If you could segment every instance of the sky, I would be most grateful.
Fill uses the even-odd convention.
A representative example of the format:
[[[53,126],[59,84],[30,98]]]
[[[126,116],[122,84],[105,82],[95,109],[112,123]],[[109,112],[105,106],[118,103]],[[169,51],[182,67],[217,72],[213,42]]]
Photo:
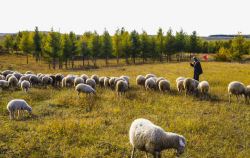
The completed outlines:
[[[235,34],[240,31],[244,34],[250,34],[250,0],[1,0],[0,5],[0,17],[1,21],[0,26],[0,33],[12,33],[25,30],[34,30],[35,26],[38,26],[40,31],[48,31],[53,27],[54,31],[59,31],[63,33],[73,31],[78,34],[82,34],[86,31],[96,31],[101,34],[105,28],[112,34],[114,33],[117,28],[125,27],[126,30],[131,31],[135,29],[139,32],[146,31],[150,34],[155,34],[160,27],[166,32],[170,28],[174,31],[178,31],[182,29],[189,34],[196,30],[199,36],[207,36],[213,34]]]

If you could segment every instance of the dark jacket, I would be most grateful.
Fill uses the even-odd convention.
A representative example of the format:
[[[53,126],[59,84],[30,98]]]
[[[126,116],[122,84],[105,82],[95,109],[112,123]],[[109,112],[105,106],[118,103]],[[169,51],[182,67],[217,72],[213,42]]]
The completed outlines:
[[[190,64],[193,68],[194,66],[194,73],[199,75],[203,73],[203,71],[200,63],[197,59],[197,61],[193,61],[195,62]]]

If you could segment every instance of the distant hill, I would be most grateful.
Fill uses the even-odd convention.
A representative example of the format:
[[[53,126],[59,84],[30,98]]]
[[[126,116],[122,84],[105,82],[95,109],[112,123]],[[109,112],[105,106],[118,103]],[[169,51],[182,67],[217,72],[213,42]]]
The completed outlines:
[[[232,38],[239,36],[237,35],[228,35],[222,34],[218,34],[216,35],[211,35],[207,37],[202,37],[203,39],[208,40],[227,40],[234,39]],[[244,37],[248,39],[250,39],[250,35],[241,35]]]

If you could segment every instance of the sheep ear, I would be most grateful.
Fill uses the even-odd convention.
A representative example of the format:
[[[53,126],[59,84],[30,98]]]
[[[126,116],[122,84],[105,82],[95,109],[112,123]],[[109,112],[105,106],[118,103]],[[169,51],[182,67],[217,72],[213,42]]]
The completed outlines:
[[[179,138],[179,142],[180,146],[185,147],[185,144],[181,138]]]

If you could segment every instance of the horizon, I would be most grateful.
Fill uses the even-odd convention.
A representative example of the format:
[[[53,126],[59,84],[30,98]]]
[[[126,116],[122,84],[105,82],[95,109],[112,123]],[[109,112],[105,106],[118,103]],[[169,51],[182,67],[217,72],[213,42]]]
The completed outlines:
[[[75,32],[77,34],[82,34],[87,31],[92,31],[96,30],[99,34],[103,33],[105,28],[112,34],[114,34],[115,30],[122,27],[129,31],[135,30],[140,33],[144,30],[153,36],[160,27],[166,32],[170,27],[174,32],[182,30],[188,34],[190,34],[194,31],[196,31],[198,36],[205,36],[221,34],[230,35],[240,32],[243,34],[250,34],[250,24],[247,20],[250,13],[247,0],[231,1],[222,0],[220,1],[213,0],[202,2],[198,0],[183,1],[179,0],[175,1],[153,0],[148,0],[144,1],[140,0],[135,1],[131,0],[108,0],[104,1],[96,0],[87,0],[83,1],[77,0],[68,1],[64,0],[62,1],[56,0],[52,1],[46,0],[43,1],[39,0],[35,1],[29,0],[21,1],[15,0],[3,1],[1,6],[5,6],[0,10],[0,14],[3,15],[2,20],[3,22],[0,27],[0,33],[14,33],[27,30],[33,31],[36,25],[42,31],[50,31],[51,28],[62,33],[67,33],[71,31]]]

